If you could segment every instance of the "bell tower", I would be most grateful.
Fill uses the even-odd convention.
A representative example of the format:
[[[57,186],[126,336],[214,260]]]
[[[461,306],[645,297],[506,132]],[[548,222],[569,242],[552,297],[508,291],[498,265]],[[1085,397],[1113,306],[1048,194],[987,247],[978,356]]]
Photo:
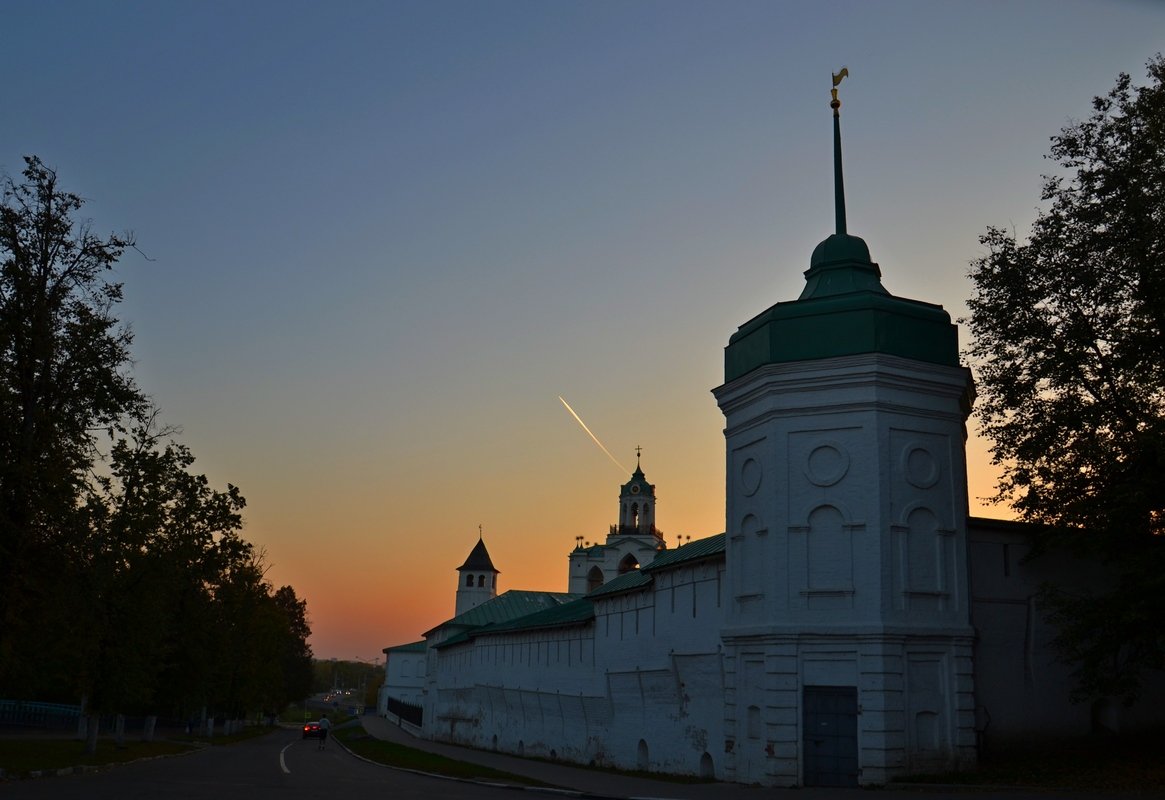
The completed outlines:
[[[488,600],[497,596],[497,577],[500,573],[494,566],[483,540],[479,525],[479,539],[464,563],[458,568],[459,578],[456,596],[455,616],[458,616]]]
[[[620,486],[618,522],[610,526],[605,543],[584,543],[585,537],[576,537],[576,545],[569,557],[568,589],[572,593],[584,594],[617,577],[651,562],[659,551],[666,549],[662,532],[655,525],[656,498],[654,485],[648,482],[640,465],[641,447],[636,447],[637,465],[629,480]]]
[[[655,528],[655,486],[647,482],[640,466],[641,447],[636,447],[637,465],[628,482],[622,485],[619,500],[620,504],[619,521],[615,533],[619,535],[648,536],[659,536],[658,532]]]

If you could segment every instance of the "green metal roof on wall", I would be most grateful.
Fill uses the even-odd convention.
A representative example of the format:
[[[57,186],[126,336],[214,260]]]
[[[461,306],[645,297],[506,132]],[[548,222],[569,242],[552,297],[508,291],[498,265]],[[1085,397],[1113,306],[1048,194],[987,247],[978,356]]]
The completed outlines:
[[[642,572],[648,573],[711,557],[722,555],[725,550],[725,535],[721,533],[716,535],[690,542],[680,547],[662,552],[650,563],[641,568]]]
[[[592,599],[645,588],[651,584],[653,579],[650,573],[717,556],[722,556],[725,549],[725,534],[718,534],[713,536],[691,542],[675,549],[662,551],[647,565],[619,576],[591,591],[586,596]]]
[[[426,641],[422,640],[421,641],[400,645],[386,648],[381,652],[388,653],[406,653],[425,652],[427,645]]]
[[[515,590],[509,590],[425,632],[425,636],[444,626],[459,626],[469,628],[505,622],[546,608],[550,608],[580,598],[579,594]]]
[[[595,598],[627,591],[644,588],[651,583],[651,578],[639,570],[632,570],[616,577],[593,590],[587,594],[587,598]]]
[[[586,623],[594,618],[593,605],[588,599],[581,597],[575,600],[502,623],[492,625],[470,632],[471,636],[489,635],[551,627],[558,627]]]

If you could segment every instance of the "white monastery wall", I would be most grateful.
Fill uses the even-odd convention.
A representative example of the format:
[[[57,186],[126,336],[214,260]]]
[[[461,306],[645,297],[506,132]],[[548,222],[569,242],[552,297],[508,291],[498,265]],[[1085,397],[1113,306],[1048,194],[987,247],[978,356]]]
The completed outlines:
[[[723,621],[723,560],[719,560],[652,572],[653,582],[644,590],[594,598],[597,660],[605,669],[624,670],[667,666],[669,653],[701,653],[716,652],[720,643],[719,628]]]
[[[425,681],[426,656],[424,652],[398,652],[386,653],[385,679],[378,694],[378,713],[383,715],[386,711],[387,698],[391,697],[406,703],[421,705],[423,701],[423,692]]]
[[[437,651],[434,715],[425,719],[426,735],[479,747],[586,763],[712,776],[717,768],[712,758],[721,739],[723,683],[718,631],[721,619],[723,561],[716,560],[655,573],[656,582],[648,589],[594,599],[595,619],[587,624],[486,635]]]

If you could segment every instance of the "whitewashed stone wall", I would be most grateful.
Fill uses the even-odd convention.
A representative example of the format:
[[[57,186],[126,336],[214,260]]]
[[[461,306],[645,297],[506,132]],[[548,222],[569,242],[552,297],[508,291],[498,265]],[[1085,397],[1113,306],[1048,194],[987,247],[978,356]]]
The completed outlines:
[[[425,734],[434,738],[509,752],[619,767],[708,776],[719,774],[717,759],[723,713],[723,673],[718,631],[722,620],[723,561],[715,560],[658,572],[651,588],[595,599],[596,619],[583,625],[480,636],[436,652],[436,676],[432,684],[434,717],[425,716]]]
[[[876,785],[904,772],[959,768],[975,761],[974,694],[966,559],[966,475],[962,452],[968,376],[965,370],[874,354],[762,367],[715,392],[727,421],[727,583],[725,741],[727,777],[738,782],[800,786],[804,759],[803,700],[806,687],[855,687],[859,710],[857,738],[859,783]]]
[[[1074,682],[1070,666],[1058,660],[1052,641],[1056,632],[1047,622],[1038,597],[1041,585],[1052,580],[1060,586],[1077,586],[1086,591],[1100,589],[1111,581],[1100,564],[1074,559],[1061,552],[1047,552],[1032,560],[1029,541],[1021,525],[1013,523],[972,518],[970,524],[972,619],[977,635],[974,651],[976,675],[977,724],[987,747],[1006,747],[1009,742],[1029,740],[1034,736],[1070,737],[1096,733],[1124,731],[1160,725],[1165,704],[1165,676],[1147,672],[1142,697],[1130,708],[1113,699],[1074,704],[1067,701]]]
[[[404,651],[390,648],[385,651],[386,658],[384,682],[378,693],[378,713],[382,715],[387,712],[387,699],[391,697],[403,702],[418,705],[423,703],[426,663],[426,655],[424,651]]]

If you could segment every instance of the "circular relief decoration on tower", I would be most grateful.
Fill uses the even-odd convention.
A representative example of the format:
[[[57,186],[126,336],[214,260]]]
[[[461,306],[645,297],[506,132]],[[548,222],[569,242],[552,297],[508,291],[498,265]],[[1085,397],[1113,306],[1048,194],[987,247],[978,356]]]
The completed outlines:
[[[937,461],[930,451],[920,445],[910,445],[905,449],[903,466],[906,479],[913,486],[924,489],[934,486],[939,476],[939,467]]]
[[[745,496],[753,496],[758,490],[761,484],[763,476],[763,469],[758,461],[752,458],[747,458],[741,466],[741,485]]]
[[[630,492],[633,494],[638,494],[640,491],[640,486],[637,484],[633,484],[630,488]]]
[[[840,481],[847,473],[850,463],[849,458],[842,446],[836,443],[827,443],[819,446],[812,450],[807,458],[806,475],[812,484],[824,487],[833,485]]]

